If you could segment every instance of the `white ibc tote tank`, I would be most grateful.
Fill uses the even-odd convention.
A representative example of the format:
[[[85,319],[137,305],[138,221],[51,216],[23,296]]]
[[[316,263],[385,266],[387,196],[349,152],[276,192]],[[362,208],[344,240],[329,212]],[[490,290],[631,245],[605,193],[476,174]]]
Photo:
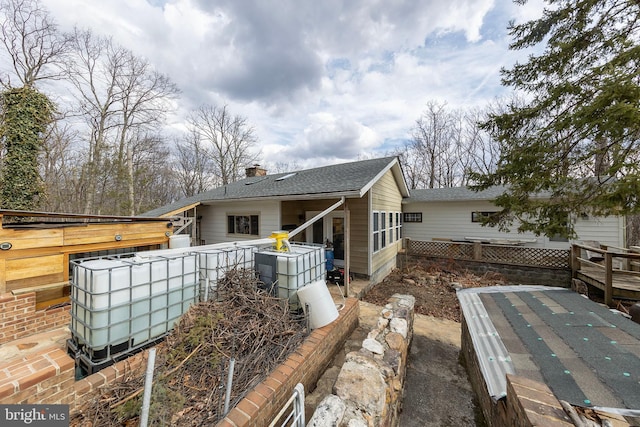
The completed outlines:
[[[302,287],[297,290],[297,294],[301,304],[305,312],[309,317],[309,324],[311,329],[319,328],[327,325],[337,319],[338,312],[332,297],[324,281],[318,280]],[[306,312],[308,304],[310,313]]]
[[[191,239],[189,235],[183,234],[176,234],[178,235],[173,235],[169,236],[169,249],[183,248],[190,247],[190,243]]]

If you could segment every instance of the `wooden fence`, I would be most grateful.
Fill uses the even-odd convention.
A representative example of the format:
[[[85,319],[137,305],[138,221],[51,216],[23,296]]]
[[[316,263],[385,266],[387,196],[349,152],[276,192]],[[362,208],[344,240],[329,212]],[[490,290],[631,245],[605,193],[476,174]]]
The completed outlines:
[[[409,255],[419,255],[460,260],[465,260],[501,264],[506,264],[563,269],[570,269],[570,249],[555,249],[519,246],[487,244],[476,242],[421,241],[413,240],[407,238],[405,247]]]

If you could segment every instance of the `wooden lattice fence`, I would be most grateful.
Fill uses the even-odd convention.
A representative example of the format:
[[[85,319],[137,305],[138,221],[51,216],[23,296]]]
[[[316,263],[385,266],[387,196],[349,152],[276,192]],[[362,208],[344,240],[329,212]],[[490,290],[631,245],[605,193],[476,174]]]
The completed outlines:
[[[570,251],[566,249],[555,249],[531,247],[483,244],[479,242],[468,243],[464,242],[420,241],[406,239],[406,247],[408,254],[447,258],[459,260],[469,260],[483,262],[567,269],[570,261]]]

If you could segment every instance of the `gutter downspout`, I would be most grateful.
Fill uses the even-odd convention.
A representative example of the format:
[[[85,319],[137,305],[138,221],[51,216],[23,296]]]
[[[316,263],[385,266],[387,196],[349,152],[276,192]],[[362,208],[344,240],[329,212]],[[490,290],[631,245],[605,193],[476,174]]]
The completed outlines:
[[[289,234],[289,238],[292,238],[307,228],[318,220],[321,219],[329,213],[336,209],[345,203],[345,198],[343,195],[340,200],[333,205],[326,209],[309,220],[290,232]]]

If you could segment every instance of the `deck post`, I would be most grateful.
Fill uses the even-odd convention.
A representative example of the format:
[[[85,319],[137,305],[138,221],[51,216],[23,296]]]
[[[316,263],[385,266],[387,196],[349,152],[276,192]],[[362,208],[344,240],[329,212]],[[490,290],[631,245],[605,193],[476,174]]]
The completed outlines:
[[[578,260],[581,248],[576,245],[577,244],[572,244],[571,249],[570,266],[572,273],[572,278],[576,278],[577,276],[577,272],[579,269],[579,262]]]
[[[613,287],[612,282],[613,282],[612,259],[612,253],[609,252],[605,252],[605,304],[610,307],[614,306],[613,305]]]
[[[481,242],[473,242],[473,260],[476,261],[480,261],[482,258],[482,246]]]

